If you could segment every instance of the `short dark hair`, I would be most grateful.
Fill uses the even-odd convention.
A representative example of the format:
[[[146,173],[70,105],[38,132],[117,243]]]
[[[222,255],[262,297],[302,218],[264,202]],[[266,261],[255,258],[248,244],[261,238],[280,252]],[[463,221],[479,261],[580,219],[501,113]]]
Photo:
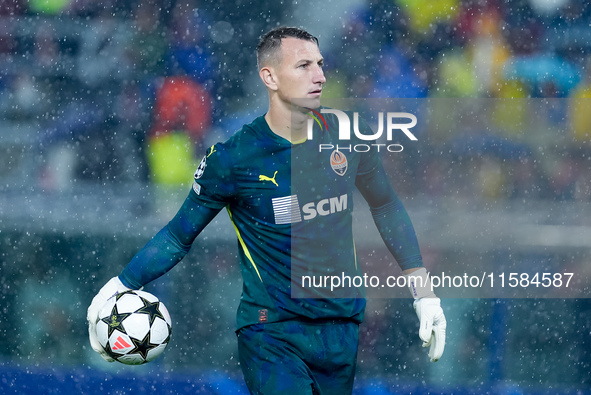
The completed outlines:
[[[304,30],[296,27],[281,26],[271,30],[262,36],[257,46],[257,65],[259,70],[268,60],[276,56],[277,52],[281,45],[281,40],[288,37],[314,42],[317,46],[319,43],[317,37],[316,37]]]

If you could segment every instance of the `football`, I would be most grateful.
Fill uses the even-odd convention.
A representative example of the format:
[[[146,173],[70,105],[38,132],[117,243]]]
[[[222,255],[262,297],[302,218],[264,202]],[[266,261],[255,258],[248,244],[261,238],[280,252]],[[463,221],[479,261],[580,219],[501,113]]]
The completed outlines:
[[[121,293],[109,299],[99,313],[99,319],[96,326],[97,337],[101,345],[110,356],[117,361],[129,365],[138,365],[152,361],[163,353],[170,339],[171,333],[171,320],[168,310],[156,296],[144,291],[133,290]]]

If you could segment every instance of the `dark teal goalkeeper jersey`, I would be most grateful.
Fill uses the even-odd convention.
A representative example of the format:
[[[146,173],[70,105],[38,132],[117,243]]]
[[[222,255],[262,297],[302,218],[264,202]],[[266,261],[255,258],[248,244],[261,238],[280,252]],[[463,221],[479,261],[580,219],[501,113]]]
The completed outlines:
[[[193,199],[205,206],[218,209],[226,207],[237,232],[244,287],[238,315],[239,327],[264,320],[278,321],[300,316],[313,319],[335,317],[361,321],[365,304],[362,294],[356,293],[350,298],[334,298],[327,289],[302,289],[301,294],[315,297],[306,299],[292,298],[292,286],[299,286],[303,275],[315,276],[336,274],[345,271],[352,276],[361,274],[356,261],[352,232],[353,192],[357,175],[365,174],[377,168],[377,155],[368,155],[341,153],[341,158],[347,160],[347,169],[342,168],[339,173],[334,168],[333,150],[318,152],[320,143],[329,143],[330,135],[317,133],[316,138],[299,144],[293,144],[271,132],[264,117],[259,117],[236,134],[228,142],[212,146],[197,172]],[[334,130],[338,132],[338,126],[329,124]],[[358,289],[348,289],[355,293]]]
[[[334,115],[325,114],[326,123],[322,129],[316,125],[313,139],[294,144],[273,133],[262,116],[245,126],[226,142],[217,144],[208,149],[195,174],[195,182],[187,200],[177,215],[132,261],[120,276],[124,284],[136,288],[166,272],[184,256],[196,236],[219,211],[225,208],[236,230],[243,283],[243,291],[237,317],[238,328],[257,323],[282,321],[295,318],[314,319],[346,319],[362,322],[365,306],[364,289],[352,287],[339,288],[302,286],[304,277],[318,281],[326,276],[358,276],[363,274],[356,257],[352,230],[353,192],[357,186],[368,201],[380,233],[403,269],[422,265],[418,244],[408,217],[385,175],[377,151],[357,152],[352,148],[360,141],[338,142],[338,124]]]

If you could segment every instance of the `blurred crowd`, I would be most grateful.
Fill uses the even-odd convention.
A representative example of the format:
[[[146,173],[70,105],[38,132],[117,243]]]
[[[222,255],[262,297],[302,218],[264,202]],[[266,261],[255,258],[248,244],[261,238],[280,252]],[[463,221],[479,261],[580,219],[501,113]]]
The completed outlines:
[[[75,181],[136,181],[175,185],[187,181],[204,147],[222,135],[229,135],[253,114],[244,115],[250,104],[262,102],[250,88],[257,78],[253,51],[260,34],[279,23],[288,24],[292,5],[278,4],[264,10],[241,3],[189,0],[143,1],[4,0],[0,2],[0,112],[11,122],[33,122],[39,131],[36,149],[39,166],[39,184],[48,190],[63,188]],[[340,29],[330,37],[320,37],[328,81],[324,96],[366,98],[494,98],[500,114],[492,126],[425,135],[421,155],[410,153],[399,161],[413,181],[402,187],[407,194],[445,194],[437,184],[451,159],[470,160],[470,177],[464,178],[476,195],[497,198],[525,197],[588,200],[590,193],[589,158],[591,115],[585,108],[591,93],[591,5],[575,0],[377,0],[361,2],[341,17]],[[562,99],[546,134],[532,129],[531,119],[537,116],[516,105],[519,99]],[[454,147],[460,138],[470,143],[460,149],[437,149],[446,143]],[[547,145],[553,134],[562,149],[554,150]],[[499,147],[511,151],[513,155],[498,155]],[[315,26],[303,26],[313,33]]]
[[[336,42],[327,55],[328,75],[326,96],[384,98],[427,98],[430,109],[439,116],[421,138],[421,153],[395,158],[397,169],[405,169],[411,181],[402,186],[406,194],[449,195],[454,194],[496,199],[516,198],[588,201],[591,195],[591,117],[588,110],[591,96],[591,6],[585,2],[575,1],[515,0],[509,1],[483,0],[399,0],[383,2],[370,2],[351,15],[344,25],[341,42]],[[471,103],[478,103],[472,110],[464,113],[458,107],[469,107]],[[459,98],[454,102],[443,98]]]
[[[14,125],[33,124],[38,131],[37,143],[33,148],[39,163],[39,185],[48,190],[68,189],[73,182],[86,181],[112,182],[135,181],[176,185],[190,178],[196,166],[195,157],[201,155],[204,139],[235,97],[241,96],[241,67],[254,70],[254,57],[242,53],[242,39],[259,34],[261,23],[251,23],[253,10],[236,7],[235,25],[248,30],[237,37],[235,29],[220,16],[221,10],[231,10],[230,3],[208,1],[124,1],[120,2],[70,1],[0,1],[0,69],[0,112]]]

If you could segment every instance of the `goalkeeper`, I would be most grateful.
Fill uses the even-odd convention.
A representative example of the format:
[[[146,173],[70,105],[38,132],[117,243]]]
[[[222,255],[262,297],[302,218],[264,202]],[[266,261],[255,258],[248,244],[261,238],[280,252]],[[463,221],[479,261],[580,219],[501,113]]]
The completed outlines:
[[[297,283],[292,281],[292,272],[312,274],[345,272],[352,276],[362,274],[357,262],[352,231],[353,191],[357,188],[368,203],[376,225],[385,243],[406,275],[411,275],[417,281],[409,281],[415,309],[420,321],[419,335],[433,362],[442,357],[445,341],[446,321],[438,299],[430,288],[412,223],[388,179],[376,152],[318,152],[318,144],[338,144],[338,118],[325,113],[325,128],[314,126],[314,140],[307,139],[307,121],[310,117],[310,109],[319,108],[324,83],[323,62],[316,37],[299,28],[279,27],[264,35],[257,48],[259,75],[269,94],[269,111],[244,126],[227,141],[209,148],[194,175],[195,181],[189,195],[175,217],[143,247],[119,275],[110,280],[98,293],[88,310],[89,332],[92,347],[106,359],[111,360],[101,348],[94,333],[98,311],[110,296],[129,289],[137,289],[167,272],[186,255],[195,239],[213,218],[225,207],[237,234],[243,289],[237,316],[237,334],[240,364],[249,390],[254,394],[346,394],[352,392],[358,347],[358,326],[362,322],[365,308],[363,294],[332,295],[326,290],[313,290],[319,293],[308,298],[292,298]]]

